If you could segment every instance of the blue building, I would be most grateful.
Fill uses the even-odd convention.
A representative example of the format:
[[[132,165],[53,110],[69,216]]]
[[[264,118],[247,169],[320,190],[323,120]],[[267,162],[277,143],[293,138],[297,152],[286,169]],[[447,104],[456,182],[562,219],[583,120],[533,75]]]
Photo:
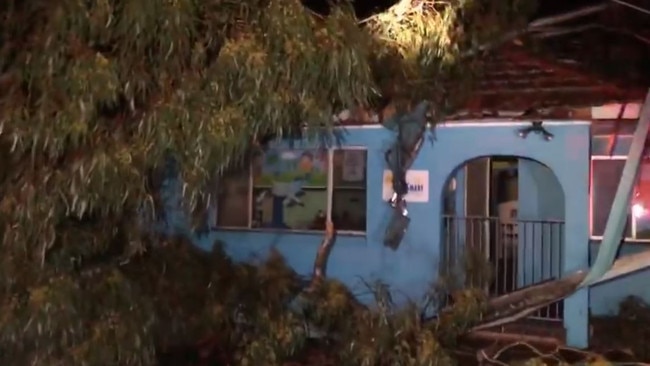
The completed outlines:
[[[337,239],[329,257],[327,275],[345,283],[364,301],[370,301],[362,281],[380,280],[391,288],[395,302],[419,300],[430,291],[432,282],[448,277],[469,252],[478,250],[491,265],[494,277],[488,289],[495,296],[535,283],[589,267],[596,253],[629,150],[632,132],[639,114],[640,103],[627,103],[625,113],[620,113],[622,105],[604,105],[590,96],[588,102],[573,103],[582,107],[557,108],[543,116],[543,127],[554,136],[550,141],[533,132],[524,139],[519,133],[539,117],[508,118],[508,111],[524,111],[525,107],[493,107],[500,112],[495,116],[469,114],[436,126],[436,141],[425,143],[407,175],[409,192],[406,197],[411,223],[398,250],[387,249],[382,240],[392,211],[387,201],[392,193],[391,177],[383,157],[396,134],[378,125],[360,124],[343,126],[341,144],[328,148],[306,141],[276,141],[254,159],[251,167],[223,178],[219,184],[219,199],[212,211],[209,233],[193,238],[196,245],[207,250],[218,240],[224,243],[226,251],[236,260],[245,261],[263,258],[273,249],[279,251],[297,272],[309,275],[328,219],[332,220],[337,231]],[[650,302],[650,288],[645,283],[650,272],[640,271],[576,292],[568,298],[537,313],[535,319],[559,325],[569,345],[583,347],[588,345],[590,316],[616,314],[619,301],[632,294]],[[629,210],[629,223],[621,255],[646,251],[650,242],[650,214],[645,214],[645,195],[650,196],[650,164],[643,164],[637,184],[636,200]]]

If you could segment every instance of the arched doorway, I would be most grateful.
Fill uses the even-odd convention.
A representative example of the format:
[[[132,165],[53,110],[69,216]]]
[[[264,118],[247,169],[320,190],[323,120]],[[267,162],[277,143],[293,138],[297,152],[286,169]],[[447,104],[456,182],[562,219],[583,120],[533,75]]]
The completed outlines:
[[[565,202],[563,189],[553,171],[543,164],[533,160],[514,156],[491,156],[472,159],[459,166],[449,177],[443,194],[442,231],[441,248],[443,277],[456,279],[456,286],[476,286],[484,288],[492,296],[500,296],[524,287],[561,276],[565,235]],[[533,317],[544,320],[563,320],[563,304],[558,302],[538,311]]]

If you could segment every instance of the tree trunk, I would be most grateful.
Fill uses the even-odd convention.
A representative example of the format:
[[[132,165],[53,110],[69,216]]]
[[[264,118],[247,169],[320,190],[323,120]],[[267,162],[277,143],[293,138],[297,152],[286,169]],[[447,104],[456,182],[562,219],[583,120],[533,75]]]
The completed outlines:
[[[578,271],[564,278],[556,280],[551,280],[530,286],[502,296],[491,299],[488,303],[487,310],[482,322],[469,330],[474,331],[494,327],[513,322],[526,317],[530,315],[539,309],[569,296],[575,291],[588,273],[584,271]]]

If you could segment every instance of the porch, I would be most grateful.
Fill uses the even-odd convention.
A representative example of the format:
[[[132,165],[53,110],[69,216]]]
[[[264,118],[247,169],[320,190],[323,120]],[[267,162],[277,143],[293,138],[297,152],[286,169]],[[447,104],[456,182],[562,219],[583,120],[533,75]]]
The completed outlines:
[[[441,278],[452,278],[459,279],[453,286],[477,286],[484,287],[490,296],[500,296],[534,284],[558,278],[563,274],[563,253],[565,233],[565,222],[560,220],[527,220],[515,218],[516,208],[499,216],[468,216],[442,215],[442,245],[441,252],[443,260],[447,265],[441,269]],[[559,301],[537,311],[530,318],[540,321],[550,321],[561,322],[563,318],[563,302]]]

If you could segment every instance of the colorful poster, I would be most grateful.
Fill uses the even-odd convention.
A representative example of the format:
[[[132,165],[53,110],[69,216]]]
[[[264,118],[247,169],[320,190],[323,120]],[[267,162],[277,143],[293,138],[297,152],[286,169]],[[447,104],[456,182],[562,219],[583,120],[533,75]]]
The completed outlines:
[[[259,157],[257,163],[261,165],[261,170],[254,176],[254,185],[258,187],[269,186],[279,183],[285,183],[300,182],[302,187],[325,188],[327,184],[327,170],[328,156],[326,150],[310,150],[306,149],[278,150],[267,150],[267,152]]]
[[[343,153],[342,176],[342,180],[346,182],[361,182],[364,180],[365,164],[365,151],[361,150],[345,150]]]
[[[321,230],[320,226],[315,224],[327,209],[327,187],[328,155],[326,150],[282,149],[269,149],[265,154],[258,157],[255,162],[253,170],[254,179],[255,221],[257,226],[282,229],[305,230]]]

